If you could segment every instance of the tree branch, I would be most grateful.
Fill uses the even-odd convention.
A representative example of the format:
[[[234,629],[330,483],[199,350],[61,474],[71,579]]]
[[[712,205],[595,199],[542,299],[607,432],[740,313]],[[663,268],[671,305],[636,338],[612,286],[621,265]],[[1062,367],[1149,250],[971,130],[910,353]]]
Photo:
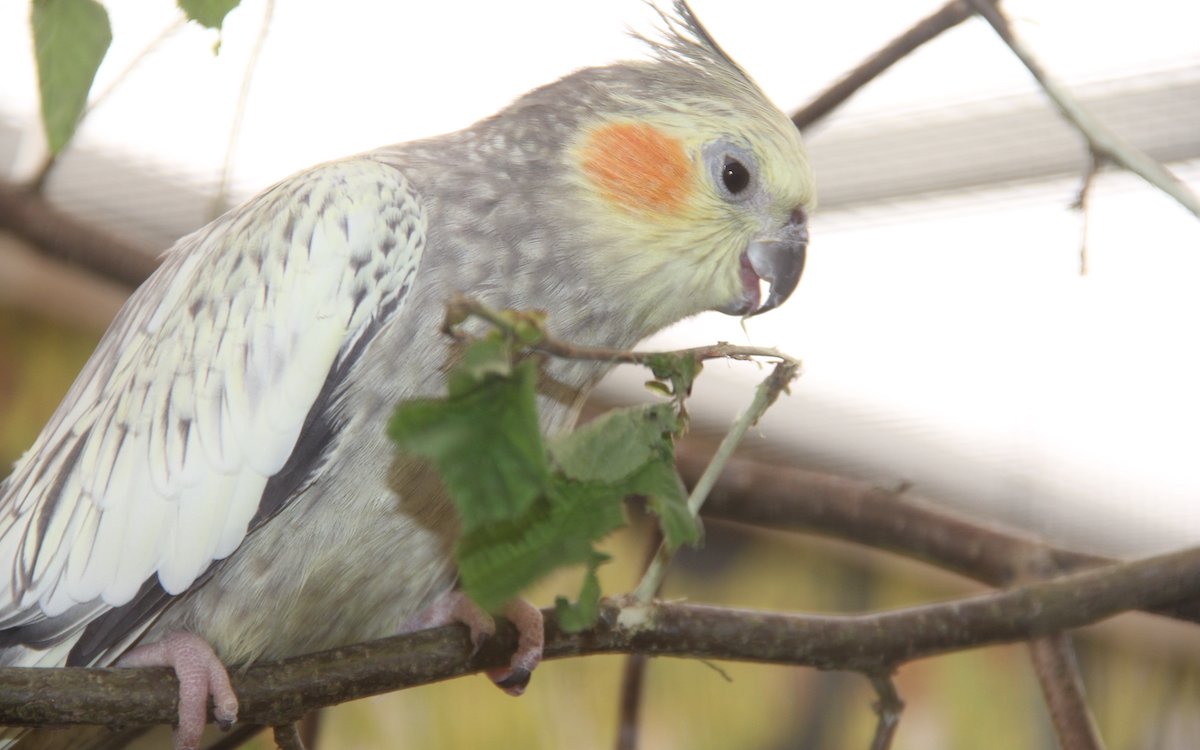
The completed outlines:
[[[139,285],[158,266],[158,260],[138,247],[116,236],[69,216],[35,193],[5,180],[0,180],[0,230],[7,230],[29,243],[47,256],[78,265],[102,277],[133,286]]]
[[[1104,750],[1104,744],[1086,701],[1083,686],[1070,636],[1064,632],[1032,639],[1029,645],[1031,656],[1056,733],[1061,750]]]
[[[944,6],[916,24],[845,75],[806,105],[792,115],[792,121],[799,129],[806,130],[841,105],[855,93],[916,49],[971,17],[976,12],[966,0],[952,0]]]
[[[1081,570],[1115,562],[1109,558],[1058,548],[1028,536],[972,521],[910,498],[904,489],[889,490],[855,479],[736,458],[729,463],[706,503],[702,516],[776,529],[813,533],[869,546],[913,558],[997,587],[1008,586],[1035,568],[1046,575]],[[707,464],[706,451],[685,440],[677,454],[677,464],[686,482],[693,482]],[[1159,601],[1150,612],[1200,624],[1200,601]]]
[[[1041,65],[1032,54],[1014,35],[1007,19],[992,0],[966,0],[970,5],[983,17],[1030,72],[1063,116],[1083,135],[1092,151],[1103,155],[1173,198],[1196,217],[1200,219],[1200,198],[1162,165],[1111,131],[1073,98]]]
[[[887,674],[905,662],[968,648],[1019,641],[1093,623],[1121,612],[1200,596],[1200,548],[1138,561],[1111,565],[999,592],[947,602],[866,615],[820,616],[767,612],[678,603],[624,606],[606,602],[598,626],[580,633],[567,634],[558,627],[552,610],[546,610],[545,657],[551,659],[605,653],[641,653],[651,655],[752,661],[858,671],[868,675]],[[516,644],[517,633],[510,623],[500,621],[496,635],[476,655],[465,626],[450,626],[251,667],[231,675],[240,700],[240,721],[274,727],[296,721],[311,710],[359,698],[446,679],[505,665]],[[0,723],[19,725],[102,724],[129,726],[175,721],[178,684],[168,669],[0,668]]]

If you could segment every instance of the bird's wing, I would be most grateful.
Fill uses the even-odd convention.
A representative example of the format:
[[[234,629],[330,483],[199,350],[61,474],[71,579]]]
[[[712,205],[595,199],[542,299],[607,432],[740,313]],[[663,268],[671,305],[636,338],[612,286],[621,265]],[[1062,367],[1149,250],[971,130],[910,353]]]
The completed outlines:
[[[290,178],[177,244],[158,271],[128,301],[41,436],[0,489],[0,568],[12,571],[0,584],[0,629],[35,623],[73,610],[96,614],[97,599],[110,606],[125,605],[155,573],[167,593],[182,593],[211,563],[232,553],[244,539],[268,481],[287,463],[308,413],[333,367],[359,352],[383,320],[397,312],[414,277],[424,247],[426,221],[419,197],[395,168],[362,158],[328,164]]]

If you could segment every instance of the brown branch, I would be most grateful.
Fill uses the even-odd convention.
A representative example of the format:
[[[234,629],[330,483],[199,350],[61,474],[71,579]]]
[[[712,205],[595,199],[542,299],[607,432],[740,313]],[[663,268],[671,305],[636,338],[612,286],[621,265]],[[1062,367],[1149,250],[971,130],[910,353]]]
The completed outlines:
[[[845,75],[806,105],[792,115],[792,120],[799,129],[804,130],[812,126],[893,65],[921,46],[971,17],[976,11],[964,0],[953,0],[916,24]]]
[[[1008,586],[1027,573],[1033,561],[1047,575],[1084,569],[1114,562],[1108,558],[1058,548],[1019,533],[977,523],[910,498],[904,490],[891,490],[853,479],[743,459],[730,461],[704,507],[703,516],[770,528],[812,533],[858,543],[910,557],[997,587]],[[707,463],[706,451],[685,443],[678,452],[677,464],[686,481],[694,481]],[[1163,600],[1150,609],[1155,613],[1200,624],[1200,601],[1177,601],[1171,604]]]
[[[552,610],[546,610],[545,657],[551,659],[606,653],[640,653],[649,655],[750,661],[858,671],[870,675],[887,674],[905,662],[954,651],[1023,640],[1090,624],[1122,612],[1200,596],[1200,548],[1103,567],[1003,591],[948,602],[866,615],[822,616],[767,612],[678,603],[656,603],[626,607],[606,602],[599,623],[589,631],[567,634],[558,627]],[[505,665],[516,644],[516,631],[508,622],[499,622],[497,634],[475,655],[465,626],[444,627],[252,667],[231,675],[240,699],[242,722],[275,726],[296,721],[313,709]],[[0,723],[17,725],[116,724],[127,726],[172,722],[176,715],[177,683],[168,669],[58,669],[12,668],[0,670]]]
[[[300,736],[300,733],[296,723],[288,723],[273,727],[273,738],[278,749],[281,750],[305,750],[305,746]]]
[[[158,266],[158,260],[131,243],[71,217],[38,195],[8,181],[0,180],[0,230],[6,230],[29,243],[47,256],[76,264],[103,277],[133,286],[139,285]]]
[[[1031,657],[1055,728],[1061,750],[1104,750],[1104,744],[1086,701],[1082,682],[1070,637],[1063,632],[1034,639],[1029,644]]]
[[[878,698],[873,707],[878,717],[875,734],[871,746],[871,750],[887,750],[891,747],[904,705],[889,674],[877,674],[870,677]]]

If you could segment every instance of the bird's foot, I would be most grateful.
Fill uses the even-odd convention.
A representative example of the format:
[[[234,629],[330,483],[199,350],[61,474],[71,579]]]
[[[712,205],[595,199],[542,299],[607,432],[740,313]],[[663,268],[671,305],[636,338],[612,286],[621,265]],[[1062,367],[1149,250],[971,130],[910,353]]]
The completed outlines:
[[[518,599],[506,604],[501,613],[516,626],[518,633],[518,646],[507,667],[487,671],[488,678],[509,695],[520,696],[528,685],[533,669],[541,662],[544,639],[543,618],[539,610],[526,601]],[[432,605],[405,622],[401,632],[408,632],[456,623],[467,624],[476,652],[495,632],[495,622],[491,615],[473,602],[461,591],[452,591],[443,596]]]
[[[225,668],[207,641],[191,633],[177,631],[170,633],[159,641],[140,645],[127,652],[115,663],[119,667],[172,667],[180,683],[178,724],[173,734],[175,750],[193,750],[198,747],[207,720],[209,696],[213,698],[213,714],[218,724],[227,730],[237,719],[238,703]]]

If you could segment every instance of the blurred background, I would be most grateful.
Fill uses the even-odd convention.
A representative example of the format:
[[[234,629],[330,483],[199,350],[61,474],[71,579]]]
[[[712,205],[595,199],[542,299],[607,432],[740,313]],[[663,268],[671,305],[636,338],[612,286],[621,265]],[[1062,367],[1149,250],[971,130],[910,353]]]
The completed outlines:
[[[764,421],[745,450],[760,458],[892,485],[908,482],[924,498],[1082,550],[1127,557],[1179,548],[1200,542],[1200,292],[1200,220],[1135,177],[1105,168],[1094,181],[1086,217],[1073,207],[1089,160],[1086,144],[1056,113],[1023,67],[983,21],[972,19],[915,52],[807,134],[821,194],[805,278],[788,306],[745,324],[713,313],[690,320],[646,344],[673,348],[722,340],[781,348],[805,359],[805,376]],[[63,209],[157,253],[220,211],[297,169],[371,147],[456,129],[495,111],[522,92],[579,67],[644,54],[625,29],[649,32],[655,17],[642,2],[375,3],[277,0],[234,145],[230,135],[248,61],[263,26],[265,0],[245,0],[217,33],[181,25],[173,3],[107,0],[115,38],[92,91],[102,93],[166,30],[170,30],[90,115],[48,181],[47,195]],[[1155,0],[1129,5],[1017,0],[1003,4],[1019,36],[1098,118],[1200,190],[1200,4]],[[321,747],[471,747],[503,743],[533,748],[605,748],[614,745],[621,657],[595,657],[543,665],[526,696],[514,702],[477,677],[347,705],[325,713]],[[870,686],[860,677],[768,666],[659,660],[650,665],[641,732],[645,748],[865,748],[873,727]],[[954,577],[888,556],[806,537],[715,527],[704,550],[679,559],[665,595],[732,605],[819,612],[872,610],[941,599],[978,589]],[[130,290],[39,254],[0,232],[0,472],[28,446]],[[791,112],[939,4],[936,0],[839,3],[693,0],[698,17],[784,111]],[[1085,631],[1079,642],[1090,702],[1110,748],[1192,748],[1200,734],[1196,630],[1144,616],[1127,616]],[[1016,645],[929,660],[903,668],[897,683],[907,704],[895,748],[1050,748],[1056,746],[1024,648]],[[0,5],[0,175],[26,180],[45,160],[25,1]],[[743,407],[762,372],[750,366],[713,364],[700,380],[691,406],[699,433],[719,434]],[[636,524],[608,544],[617,559],[603,571],[606,592],[632,586],[647,542]],[[643,372],[616,371],[597,396],[609,404],[644,399]],[[549,580],[530,598],[545,605],[561,587]],[[228,155],[231,188],[223,199],[218,188]]]

